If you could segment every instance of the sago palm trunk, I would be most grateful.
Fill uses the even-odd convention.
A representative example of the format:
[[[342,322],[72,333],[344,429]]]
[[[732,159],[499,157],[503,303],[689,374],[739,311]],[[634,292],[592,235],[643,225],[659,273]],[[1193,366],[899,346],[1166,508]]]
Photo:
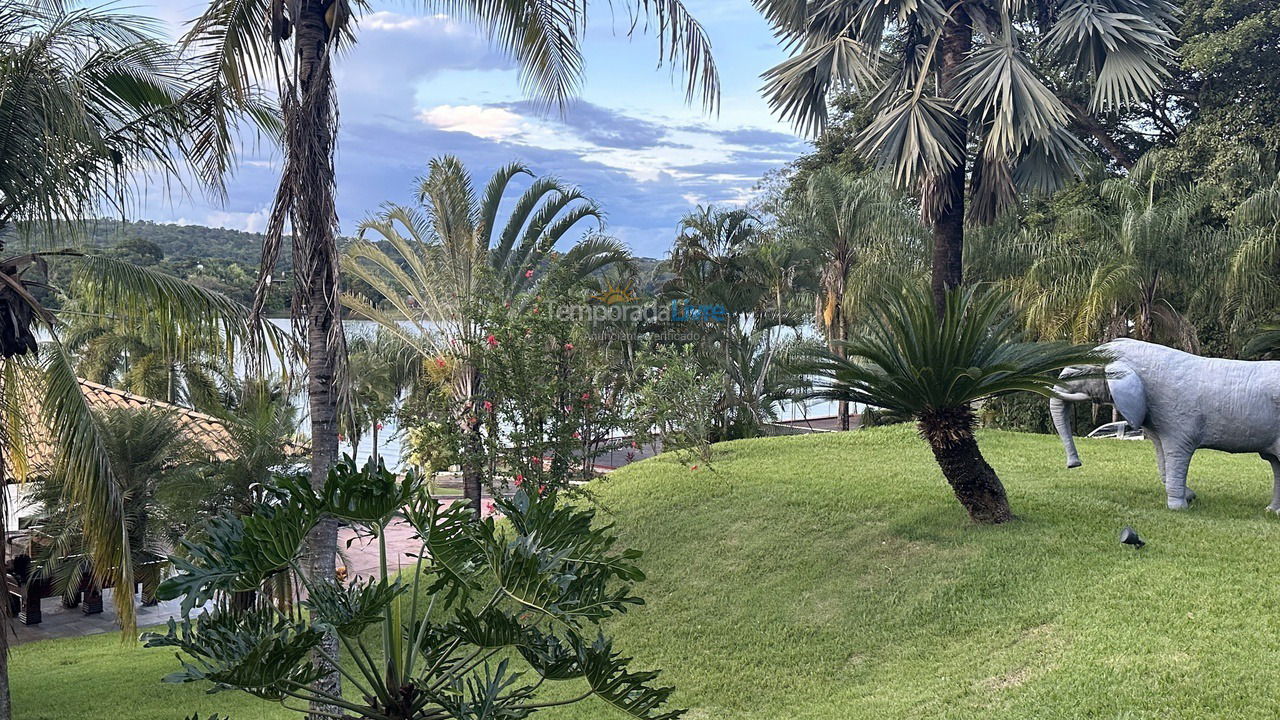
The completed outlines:
[[[993,469],[984,459],[979,449],[974,432],[976,421],[973,411],[966,406],[931,411],[919,416],[918,425],[920,433],[928,443],[942,472],[958,500],[976,524],[999,524],[1013,519],[1004,487]]]
[[[960,285],[963,279],[963,257],[966,163],[962,160],[948,173],[933,181],[934,202],[938,203],[933,219],[933,239],[931,287],[939,317],[944,312],[946,291]],[[972,30],[967,12],[961,6],[944,28],[941,43],[940,76],[942,97],[953,97],[961,64],[972,49]],[[958,146],[964,153],[968,140],[968,132],[966,127],[958,139]]]

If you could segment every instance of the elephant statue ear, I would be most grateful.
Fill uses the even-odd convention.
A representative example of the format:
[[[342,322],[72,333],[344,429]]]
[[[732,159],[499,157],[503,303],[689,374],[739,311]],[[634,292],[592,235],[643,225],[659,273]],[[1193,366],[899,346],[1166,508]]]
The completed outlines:
[[[1135,370],[1125,362],[1117,361],[1106,365],[1105,369],[1107,385],[1115,407],[1132,427],[1142,427],[1147,417],[1147,405],[1144,385],[1141,378]]]

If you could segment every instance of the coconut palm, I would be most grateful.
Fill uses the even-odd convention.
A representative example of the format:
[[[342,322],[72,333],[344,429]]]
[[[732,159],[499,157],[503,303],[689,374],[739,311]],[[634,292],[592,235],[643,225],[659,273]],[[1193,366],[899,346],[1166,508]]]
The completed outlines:
[[[896,184],[920,190],[923,217],[933,229],[932,290],[941,313],[946,289],[961,284],[966,197],[971,200],[968,221],[989,222],[1014,201],[1019,190],[1051,190],[1078,168],[1076,158],[1085,148],[1070,131],[1073,122],[1088,118],[1085,113],[1114,111],[1150,98],[1169,74],[1177,6],[1169,0],[1106,0],[1099,2],[1030,3],[983,0],[888,2],[797,3],[786,0],[755,0],[793,56],[765,73],[765,92],[774,111],[814,135],[826,125],[828,94],[848,87],[868,97],[876,116],[859,147],[892,171]],[[1089,92],[1087,108],[1063,102],[1082,89]]]
[[[875,175],[853,176],[828,167],[813,174],[799,206],[789,215],[793,230],[817,257],[820,264],[816,305],[817,326],[826,334],[830,350],[839,356],[851,326],[887,288],[898,288],[912,281],[923,265],[924,247],[920,224],[912,217],[905,199],[883,177]],[[842,401],[837,405],[841,430],[850,428],[849,404]]]
[[[1003,523],[1013,518],[1002,483],[979,450],[974,431],[977,420],[972,404],[993,397],[1024,390],[1051,397],[1056,371],[1071,365],[1095,365],[1099,360],[1090,350],[1068,344],[1019,342],[1006,294],[997,291],[963,288],[946,292],[943,315],[937,315],[930,291],[914,287],[887,300],[866,335],[844,344],[847,357],[824,353],[810,369],[817,377],[812,397],[855,402],[914,417],[922,437],[928,442],[948,484],[975,523]]]
[[[480,374],[466,354],[480,342],[479,328],[471,321],[475,304],[482,296],[517,305],[532,299],[549,280],[576,282],[629,257],[617,240],[590,233],[561,254],[554,249],[582,222],[601,218],[597,205],[578,190],[550,177],[535,177],[515,199],[510,216],[500,223],[498,214],[515,178],[533,174],[518,162],[498,170],[477,196],[469,173],[455,157],[447,156],[431,161],[429,173],[417,186],[418,206],[391,205],[361,224],[359,239],[348,248],[342,264],[346,272],[367,284],[377,296],[371,299],[347,293],[342,302],[354,312],[377,323],[383,331],[415,349],[423,361],[446,363],[453,368],[453,396],[459,406],[480,396]],[[469,460],[464,466],[464,493],[478,513],[481,494],[481,469]],[[480,424],[474,413],[463,413],[464,432],[473,444],[479,441]]]

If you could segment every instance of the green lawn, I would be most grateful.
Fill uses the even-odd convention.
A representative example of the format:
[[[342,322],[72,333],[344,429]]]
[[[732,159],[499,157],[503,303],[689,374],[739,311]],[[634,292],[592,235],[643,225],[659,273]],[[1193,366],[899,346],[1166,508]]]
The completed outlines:
[[[995,528],[972,527],[944,485],[927,449],[907,428],[899,427],[844,434],[753,440],[721,445],[713,469],[693,470],[662,457],[621,470],[596,489],[628,544],[644,550],[650,579],[641,589],[649,604],[614,623],[618,646],[644,667],[663,668],[690,720],[843,720],[847,718],[1272,718],[1280,716],[1280,594],[1272,569],[1280,559],[1280,520],[1262,510],[1270,499],[1270,468],[1257,457],[1201,452],[1192,467],[1192,484],[1202,496],[1188,513],[1166,511],[1149,444],[1111,440],[1080,441],[1085,467],[1067,471],[1057,441],[1052,437],[990,432],[981,436],[986,455],[1006,482],[1019,522]],[[141,720],[220,710],[239,720],[286,716],[232,693],[209,696],[157,682],[175,664],[170,654],[121,646],[115,637],[43,643],[16,649],[12,662],[18,719],[77,717],[101,707]],[[598,704],[538,714],[548,720],[605,720],[612,715]],[[1133,524],[1150,544],[1138,553],[1115,542],[1124,524]]]

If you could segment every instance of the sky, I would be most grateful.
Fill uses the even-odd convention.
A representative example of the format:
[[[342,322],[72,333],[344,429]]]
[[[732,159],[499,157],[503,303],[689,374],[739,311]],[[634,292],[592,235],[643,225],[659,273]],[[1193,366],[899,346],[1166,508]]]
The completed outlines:
[[[335,63],[340,113],[340,133],[337,157],[338,209],[342,231],[349,234],[385,201],[410,203],[415,179],[424,174],[430,159],[447,153],[459,156],[481,186],[498,167],[514,160],[580,188],[604,208],[607,232],[627,242],[638,255],[661,257],[670,246],[680,217],[700,204],[743,204],[762,175],[805,152],[808,146],[786,124],[776,121],[759,94],[760,74],[784,58],[767,25],[747,0],[685,0],[709,35],[721,78],[721,107],[716,115],[686,104],[681,78],[658,66],[658,42],[651,34],[628,37],[627,4],[598,0],[591,5],[584,47],[586,70],[583,91],[565,113],[539,111],[522,92],[516,67],[470,25],[443,15],[422,14],[413,2],[375,3],[372,12],[360,18],[357,44]],[[137,214],[144,219],[262,231],[279,171],[279,152],[248,143],[224,203],[186,194],[151,195]],[[132,5],[133,12],[154,14],[166,22],[174,35],[203,7],[198,0],[161,0],[153,6]]]

